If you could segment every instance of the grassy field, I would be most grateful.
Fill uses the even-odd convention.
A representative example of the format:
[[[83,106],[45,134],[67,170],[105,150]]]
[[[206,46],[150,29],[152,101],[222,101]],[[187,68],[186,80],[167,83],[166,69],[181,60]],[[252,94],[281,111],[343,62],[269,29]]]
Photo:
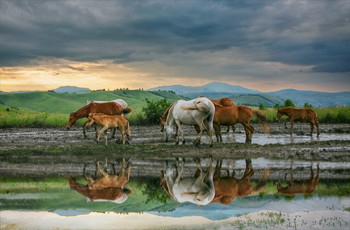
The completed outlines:
[[[49,92],[35,92],[15,94],[4,94],[0,95],[0,128],[19,127],[61,127],[65,126],[68,120],[69,113],[73,112],[86,105],[86,100],[112,100],[120,98],[126,101],[133,112],[128,118],[132,124],[144,124],[147,119],[141,109],[147,105],[145,99],[156,101],[166,98],[170,103],[182,98],[171,92],[165,91],[122,90],[116,90],[114,91],[95,91],[88,93],[76,94],[72,94]],[[314,110],[318,115],[321,123],[350,123],[350,107],[343,107],[339,106],[337,107],[315,108]],[[276,122],[277,110],[273,108],[268,108],[263,111],[269,122]],[[77,125],[81,125],[86,119],[81,119]]]

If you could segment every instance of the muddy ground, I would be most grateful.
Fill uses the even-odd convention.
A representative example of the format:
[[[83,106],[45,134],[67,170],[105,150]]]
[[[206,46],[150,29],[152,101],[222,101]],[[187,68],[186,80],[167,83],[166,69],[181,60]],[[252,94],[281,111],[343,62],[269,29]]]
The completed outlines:
[[[264,134],[260,124],[252,124],[255,128],[252,144],[245,144],[245,135],[241,125],[236,125],[235,131],[226,133],[226,127],[222,129],[223,133],[223,144],[215,143],[212,149],[207,145],[209,138],[202,136],[202,144],[195,147],[192,143],[196,134],[192,127],[185,127],[184,132],[187,141],[185,145],[175,145],[175,139],[171,138],[168,143],[164,143],[164,134],[160,132],[158,126],[143,126],[131,127],[131,136],[130,145],[115,144],[115,139],[110,138],[112,132],[108,132],[108,145],[104,147],[103,138],[97,145],[94,136],[94,131],[91,127],[87,132],[88,138],[84,140],[81,127],[74,127],[71,131],[64,128],[48,129],[22,128],[0,129],[0,173],[1,177],[12,176],[63,176],[69,174],[80,175],[84,164],[88,164],[88,169],[93,171],[95,159],[103,160],[107,157],[111,162],[124,157],[129,159],[135,167],[134,175],[139,176],[147,175],[158,176],[164,164],[164,160],[174,160],[176,156],[191,159],[195,157],[206,158],[212,155],[214,159],[225,159],[227,167],[231,167],[227,161],[232,160],[244,162],[243,159],[252,158],[257,172],[262,171],[267,167],[287,172],[291,159],[299,167],[306,170],[313,163],[320,163],[323,168],[323,174],[330,178],[350,179],[350,124],[333,124],[321,125],[321,133],[318,139],[315,134],[311,137],[307,135],[311,129],[307,123],[297,123],[294,128],[293,136],[288,135],[289,130],[285,129],[283,124],[270,124],[270,134]],[[243,170],[246,165],[242,163],[235,166],[239,170]],[[191,160],[186,163],[195,168],[195,163]],[[117,137],[121,136],[117,130]]]

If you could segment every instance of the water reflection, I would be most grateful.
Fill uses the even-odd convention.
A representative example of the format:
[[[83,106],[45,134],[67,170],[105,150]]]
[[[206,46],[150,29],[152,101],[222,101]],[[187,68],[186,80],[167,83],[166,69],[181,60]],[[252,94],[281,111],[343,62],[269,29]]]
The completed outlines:
[[[293,174],[292,165],[293,167],[293,161],[291,161],[290,172],[290,181],[289,181],[287,186],[283,187],[278,181],[277,185],[277,189],[278,193],[285,195],[292,196],[296,194],[310,194],[314,192],[317,189],[319,181],[319,164],[317,164],[317,170],[315,178],[314,175],[312,167],[312,163],[311,162],[310,169],[310,176],[309,180],[298,181],[294,181]],[[286,180],[286,176],[285,174],[285,178]]]
[[[181,203],[189,202],[203,206],[209,204],[213,199],[215,195],[213,180],[214,171],[212,168],[212,158],[210,158],[210,162],[205,174],[203,171],[202,167],[200,163],[200,159],[196,158],[195,161],[196,161],[197,169],[200,172],[193,177],[183,177],[184,160],[183,158],[180,167],[179,159],[176,159],[175,170],[169,167],[168,161],[165,162],[165,172],[161,174],[161,179],[163,187],[168,195],[175,200]]]
[[[223,160],[217,160],[215,170],[212,169],[212,157],[209,160],[209,166],[204,174],[199,159],[195,159],[197,167],[197,170],[193,177],[182,178],[184,159],[182,159],[180,170],[178,170],[179,164],[179,159],[176,159],[175,170],[171,169],[167,160],[165,163],[165,173],[162,171],[160,176],[161,184],[168,196],[181,203],[185,202],[189,202],[197,204],[201,206],[214,202],[227,205],[233,202],[236,197],[243,197],[262,191],[269,177],[269,169],[265,169],[262,174],[261,178],[253,188],[250,179],[254,174],[254,172],[251,159],[245,159],[246,167],[243,176],[239,179],[235,177],[235,173],[234,169],[230,177],[229,169],[227,172],[227,176],[221,176],[222,166]]]
[[[86,164],[84,164],[83,177],[86,181],[87,185],[80,184],[73,176],[68,176],[69,186],[70,184],[70,189],[74,190],[84,196],[90,201],[108,201],[116,203],[122,203],[126,201],[128,197],[133,191],[129,188],[125,187],[130,177],[130,168],[123,157],[121,171],[117,174],[115,169],[115,165],[112,163],[113,174],[108,174],[108,165],[106,157],[104,169],[103,171],[100,167],[99,161],[96,161],[96,165],[95,172],[93,178],[86,175]]]

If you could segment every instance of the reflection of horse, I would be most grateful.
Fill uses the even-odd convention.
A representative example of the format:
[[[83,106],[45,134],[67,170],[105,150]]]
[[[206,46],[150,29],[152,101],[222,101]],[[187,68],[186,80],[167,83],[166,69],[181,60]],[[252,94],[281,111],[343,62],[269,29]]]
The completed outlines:
[[[96,103],[100,103],[113,102],[118,104],[124,109],[128,108],[128,105],[124,100],[120,99],[114,99],[116,100],[108,101],[91,101],[87,100],[87,104],[86,102],[87,105],[91,103],[92,102]]]
[[[117,128],[121,131],[122,135],[122,142],[124,145],[126,140],[126,136],[130,136],[130,128],[129,123],[123,116],[119,115],[108,115],[97,113],[90,113],[88,117],[87,124],[88,125],[90,125],[95,122],[101,126],[101,128],[96,139],[97,143],[99,140],[100,136],[103,131],[104,133],[105,141],[105,145],[107,145],[107,129],[111,128],[115,129]]]
[[[215,108],[213,104],[209,99],[205,98],[197,98],[190,101],[179,100],[173,104],[173,105],[169,110],[167,118],[165,124],[166,138],[167,140],[172,131],[172,126],[175,122],[181,135],[183,144],[185,143],[184,138],[182,127],[181,124],[188,125],[195,125],[195,124],[199,126],[199,132],[196,138],[195,144],[199,144],[204,128],[205,128],[204,121],[208,122],[208,129],[207,133],[210,138],[209,145],[212,146],[213,116],[214,118]],[[177,136],[177,140],[176,144],[179,144],[179,136]]]
[[[113,164],[113,170],[114,174],[107,174],[107,158],[105,164],[105,169],[101,170],[98,160],[96,163],[96,167],[95,174],[93,178],[86,176],[85,171],[86,165],[84,165],[83,174],[85,180],[87,181],[87,185],[79,184],[73,176],[68,176],[68,179],[71,189],[76,191],[86,197],[92,201],[111,201],[117,203],[123,203],[128,197],[128,195],[132,193],[132,190],[124,186],[129,181],[130,173],[130,169],[127,165],[124,158],[122,168],[118,175],[115,170],[115,166]],[[99,172],[102,176],[98,177]]]
[[[244,174],[241,179],[235,179],[233,170],[231,177],[229,175],[229,171],[226,177],[220,177],[221,171],[222,161],[218,162],[215,169],[214,178],[215,196],[212,202],[215,202],[227,205],[233,202],[236,197],[244,197],[249,195],[253,192],[259,192],[265,185],[269,175],[269,170],[267,169],[263,172],[262,177],[259,181],[257,185],[253,188],[251,184],[250,179],[254,174],[254,173],[250,159],[246,159],[246,168]]]
[[[243,105],[233,106],[229,107],[225,107],[221,105],[215,103],[215,112],[213,124],[215,132],[216,137],[218,142],[222,142],[221,130],[220,125],[234,125],[240,122],[244,127],[246,135],[246,143],[250,143],[252,140],[252,136],[254,131],[254,127],[250,125],[250,120],[254,114],[263,126],[265,134],[269,132],[269,128],[265,117],[260,111],[253,109]]]
[[[91,113],[103,113],[109,115],[116,115],[127,114],[133,111],[129,108],[123,109],[120,105],[113,102],[101,103],[95,103],[93,102],[81,108],[75,112],[70,114],[70,116],[66,126],[67,128],[68,129],[72,127],[77,121],[79,119],[86,117]],[[87,120],[83,125],[83,130],[84,138],[87,138],[85,129],[87,125]],[[95,126],[96,138],[98,135],[97,130],[97,126],[95,123],[94,128]],[[113,135],[114,137],[115,131],[115,130],[114,130]]]
[[[278,193],[280,193],[286,195],[294,195],[298,193],[305,194],[310,194],[314,192],[317,188],[319,180],[319,164],[317,164],[317,170],[316,177],[314,177],[313,168],[312,170],[312,165],[311,163],[310,170],[311,172],[310,179],[306,181],[294,181],[292,169],[292,164],[290,170],[291,177],[290,181],[287,186],[288,187],[282,187],[282,186],[278,181],[277,186]]]
[[[288,117],[291,123],[290,134],[291,135],[292,135],[293,125],[294,120],[301,121],[305,120],[309,122],[310,124],[311,130],[310,135],[311,137],[314,129],[314,125],[316,125],[317,131],[317,136],[319,136],[319,120],[317,114],[312,110],[308,108],[301,109],[297,109],[292,107],[285,107],[287,108],[278,109],[277,116],[277,120],[278,122],[283,115],[289,116]],[[285,127],[287,128],[286,124],[287,120],[285,122]]]
[[[184,158],[179,169],[179,160],[176,161],[176,173],[168,167],[168,162],[166,162],[166,167],[164,177],[161,174],[161,182],[164,188],[168,195],[177,201],[181,203],[185,202],[189,202],[194,203],[200,205],[206,205],[211,202],[215,195],[215,191],[213,183],[213,176],[214,172],[212,169],[212,160],[210,157],[210,164],[206,173],[203,173],[203,170],[200,164],[200,160],[198,158],[196,161],[197,167],[199,171],[199,174],[197,178],[190,177],[186,178],[182,178],[184,162]],[[204,178],[207,173],[209,175],[205,183]]]

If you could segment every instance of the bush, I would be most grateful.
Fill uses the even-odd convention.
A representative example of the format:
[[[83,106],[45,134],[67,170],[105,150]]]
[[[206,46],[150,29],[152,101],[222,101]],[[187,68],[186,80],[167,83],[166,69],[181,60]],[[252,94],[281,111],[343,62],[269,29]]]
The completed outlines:
[[[160,118],[166,110],[171,104],[172,103],[168,102],[166,98],[156,101],[146,99],[146,106],[142,108],[142,110],[144,113],[147,120],[146,124],[158,124],[160,120]]]
[[[289,99],[286,99],[284,103],[284,107],[295,107],[294,103]]]

